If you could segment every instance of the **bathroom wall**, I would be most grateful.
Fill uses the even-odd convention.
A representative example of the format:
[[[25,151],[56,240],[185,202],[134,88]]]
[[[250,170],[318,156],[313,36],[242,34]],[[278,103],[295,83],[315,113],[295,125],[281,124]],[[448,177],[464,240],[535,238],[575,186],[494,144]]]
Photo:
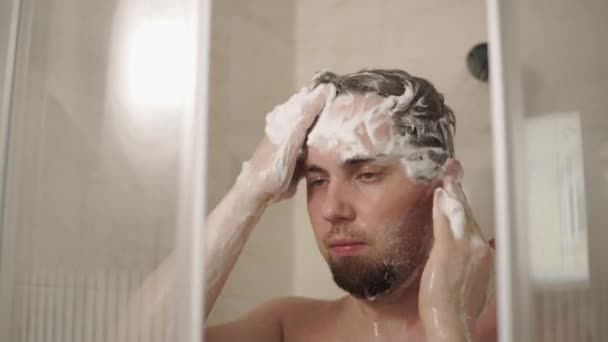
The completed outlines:
[[[473,78],[466,69],[465,59],[470,48],[486,39],[485,4],[483,0],[429,1],[424,2],[395,0],[377,1],[297,0],[295,41],[296,58],[295,71],[297,84],[305,84],[316,71],[327,69],[341,73],[356,71],[363,68],[399,68],[417,76],[427,78],[445,95],[446,103],[454,110],[457,119],[456,136],[456,155],[464,167],[464,186],[480,225],[488,237],[493,237],[493,189],[489,100],[488,85]],[[296,295],[331,298],[341,294],[332,281],[326,264],[320,256],[311,229],[307,214],[304,191],[299,191],[295,199],[294,233],[296,244],[294,283]]]
[[[48,291],[67,285],[80,291],[90,287],[107,288],[106,292],[76,292],[73,297],[87,304],[81,308],[84,317],[97,317],[104,306],[95,301],[96,293],[112,293],[121,303],[149,270],[153,269],[174,245],[177,136],[171,97],[178,82],[171,74],[159,74],[164,87],[147,89],[152,93],[129,93],[136,98],[123,98],[130,79],[120,79],[123,63],[140,73],[156,75],[145,63],[128,64],[181,48],[154,35],[167,27],[152,27],[136,34],[153,34],[149,54],[130,56],[119,37],[128,36],[128,13],[146,10],[128,7],[130,0],[92,4],[73,0],[56,0],[25,8],[24,31],[17,76],[11,156],[8,219],[14,233],[16,269],[15,286],[20,291],[14,304],[25,315],[39,305],[70,294]],[[310,79],[314,72],[325,68],[344,73],[367,67],[401,68],[429,79],[443,92],[458,118],[456,147],[465,168],[466,187],[483,228],[492,235],[492,192],[489,115],[487,85],[472,78],[465,69],[465,55],[472,46],[486,38],[484,1],[431,2],[387,1],[250,1],[222,0],[213,3],[212,26],[210,111],[209,116],[208,205],[211,210],[227,191],[263,133],[264,115]],[[210,324],[233,319],[273,297],[292,294],[329,298],[339,295],[317,250],[308,221],[302,190],[295,199],[272,206],[254,231],[212,312]],[[30,292],[39,297],[34,301],[25,300]],[[156,103],[142,103],[143,98],[161,101]],[[23,332],[22,321],[14,322]]]
[[[294,90],[294,6],[293,1],[273,0],[235,1],[214,1],[212,20],[211,92],[210,97],[209,133],[208,187],[209,209],[213,208],[231,186],[240,170],[242,162],[248,159],[263,135],[266,113],[288,98]],[[269,299],[293,294],[292,270],[294,242],[292,202],[288,201],[274,205],[269,208],[252,234],[213,310],[209,320],[210,324],[234,319]]]

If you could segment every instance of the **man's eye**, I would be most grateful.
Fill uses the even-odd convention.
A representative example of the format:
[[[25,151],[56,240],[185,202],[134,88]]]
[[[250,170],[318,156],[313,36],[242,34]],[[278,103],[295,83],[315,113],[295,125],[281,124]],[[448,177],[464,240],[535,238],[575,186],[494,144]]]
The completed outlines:
[[[361,173],[358,178],[366,182],[370,182],[378,180],[381,176],[381,173],[379,172],[363,172],[365,173]]]

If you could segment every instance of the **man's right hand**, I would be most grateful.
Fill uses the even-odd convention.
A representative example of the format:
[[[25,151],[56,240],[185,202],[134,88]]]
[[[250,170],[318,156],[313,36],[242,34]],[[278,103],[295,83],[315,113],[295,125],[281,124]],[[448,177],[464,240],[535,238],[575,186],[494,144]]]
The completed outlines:
[[[242,171],[236,182],[253,192],[257,200],[265,204],[291,197],[295,192],[297,180],[294,176],[294,171],[309,129],[326,104],[335,96],[336,91],[334,86],[329,84],[320,84],[313,89],[311,86],[303,88],[284,103],[277,106],[266,117],[265,135],[250,160],[244,163]]]

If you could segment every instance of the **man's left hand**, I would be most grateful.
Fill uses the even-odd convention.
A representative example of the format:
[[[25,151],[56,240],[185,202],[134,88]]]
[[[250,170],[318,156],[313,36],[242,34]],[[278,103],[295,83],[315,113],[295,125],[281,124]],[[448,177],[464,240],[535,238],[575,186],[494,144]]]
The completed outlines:
[[[486,293],[492,272],[494,252],[491,246],[484,239],[461,187],[462,170],[460,162],[449,159],[442,185],[435,190],[433,202],[433,225],[434,243],[422,275],[419,297],[419,309],[426,333],[428,341],[472,341],[472,327],[485,305]]]

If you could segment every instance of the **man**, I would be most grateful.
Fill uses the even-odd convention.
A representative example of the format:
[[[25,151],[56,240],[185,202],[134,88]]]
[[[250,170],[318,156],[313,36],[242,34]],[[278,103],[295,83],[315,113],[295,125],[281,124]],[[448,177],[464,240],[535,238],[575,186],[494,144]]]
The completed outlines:
[[[210,312],[251,231],[268,204],[293,196],[298,180],[306,178],[308,211],[320,252],[327,261],[336,284],[350,294],[334,301],[299,298],[281,298],[262,305],[237,321],[205,328],[205,341],[496,341],[495,306],[486,296],[493,260],[493,250],[483,239],[460,186],[462,169],[454,158],[453,137],[455,118],[441,96],[429,82],[398,70],[367,70],[342,76],[327,72],[316,77],[310,85],[273,110],[267,117],[266,136],[250,160],[246,162],[234,186],[209,216],[206,229],[207,247],[205,260],[207,268],[206,313]]]

